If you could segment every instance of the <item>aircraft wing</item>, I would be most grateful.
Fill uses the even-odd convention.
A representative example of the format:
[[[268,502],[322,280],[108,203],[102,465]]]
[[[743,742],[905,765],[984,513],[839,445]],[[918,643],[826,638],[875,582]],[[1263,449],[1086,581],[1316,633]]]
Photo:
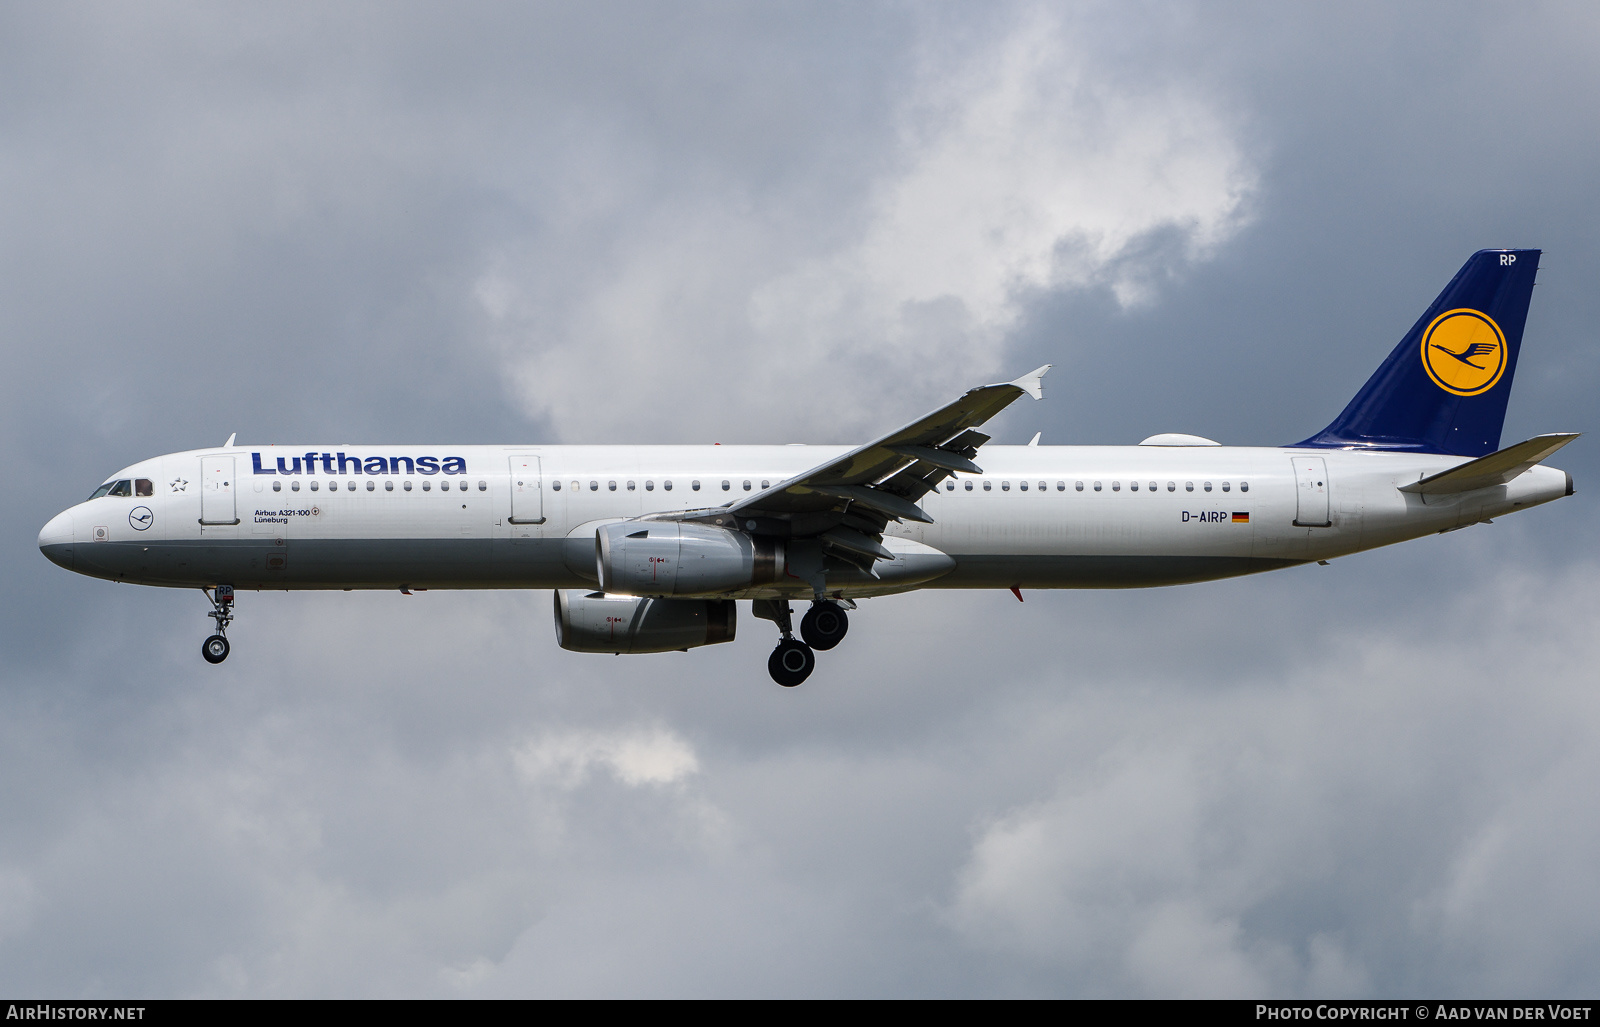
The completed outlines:
[[[890,520],[932,521],[917,502],[953,472],[982,473],[973,459],[990,436],[975,430],[1024,394],[1042,399],[1042,378],[1052,365],[1045,365],[1013,381],[972,389],[955,401],[863,446],[725,507],[689,512],[687,518],[720,524],[728,519],[753,532],[799,538],[820,537],[828,549],[868,570],[876,560],[893,558],[881,545],[881,533]]]
[[[1014,381],[972,389],[955,401],[891,433],[730,506],[733,513],[798,513],[830,509],[843,503],[865,506],[892,520],[932,521],[915,503],[951,472],[982,473],[972,458],[989,436],[973,431],[1025,393],[1042,398],[1042,378],[1052,365],[1045,365]]]

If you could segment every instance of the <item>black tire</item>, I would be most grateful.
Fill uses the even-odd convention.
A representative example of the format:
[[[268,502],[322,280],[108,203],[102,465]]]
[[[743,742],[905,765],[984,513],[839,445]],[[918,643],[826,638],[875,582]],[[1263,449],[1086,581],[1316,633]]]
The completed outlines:
[[[226,638],[218,633],[206,638],[202,645],[202,656],[210,664],[220,664],[226,659],[230,651],[230,646]]]
[[[785,687],[795,687],[807,679],[815,668],[815,658],[811,648],[804,643],[791,638],[781,641],[769,658],[769,673],[775,682]]]
[[[824,651],[832,649],[840,643],[848,631],[848,619],[845,609],[836,603],[825,601],[814,603],[802,619],[800,633],[805,642],[816,650]]]

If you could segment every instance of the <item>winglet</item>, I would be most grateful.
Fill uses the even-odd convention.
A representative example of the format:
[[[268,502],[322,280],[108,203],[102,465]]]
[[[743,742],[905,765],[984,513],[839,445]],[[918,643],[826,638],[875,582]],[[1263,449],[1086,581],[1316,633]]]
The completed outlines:
[[[237,433],[235,432],[229,436],[223,447],[225,449],[229,449],[233,448]]]
[[[1009,383],[1023,390],[1037,400],[1042,398],[1042,378],[1054,365],[1046,364],[1023,376]]]

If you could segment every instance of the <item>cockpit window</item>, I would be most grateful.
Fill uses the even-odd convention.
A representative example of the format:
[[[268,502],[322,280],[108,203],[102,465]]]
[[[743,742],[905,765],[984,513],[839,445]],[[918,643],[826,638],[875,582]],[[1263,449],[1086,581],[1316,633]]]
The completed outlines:
[[[124,479],[114,483],[107,494],[113,497],[130,497],[132,494],[132,481]]]
[[[114,482],[107,482],[95,490],[89,498],[90,500],[106,496],[111,490],[116,483]]]
[[[135,489],[135,495],[138,497],[149,497],[153,496],[153,482],[149,479],[136,479],[134,483]]]

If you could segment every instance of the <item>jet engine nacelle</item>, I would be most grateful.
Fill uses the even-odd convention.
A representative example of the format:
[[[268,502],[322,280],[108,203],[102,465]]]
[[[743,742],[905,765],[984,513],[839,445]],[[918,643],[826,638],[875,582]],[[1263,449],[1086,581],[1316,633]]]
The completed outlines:
[[[734,640],[736,628],[736,604],[733,600],[671,599],[622,596],[559,590],[555,594],[554,612],[558,645],[570,651],[594,653],[649,653],[681,650]]]
[[[672,521],[627,521],[600,526],[596,536],[596,559],[603,592],[647,596],[700,595],[734,592],[775,581],[784,574],[784,544],[712,526]]]

